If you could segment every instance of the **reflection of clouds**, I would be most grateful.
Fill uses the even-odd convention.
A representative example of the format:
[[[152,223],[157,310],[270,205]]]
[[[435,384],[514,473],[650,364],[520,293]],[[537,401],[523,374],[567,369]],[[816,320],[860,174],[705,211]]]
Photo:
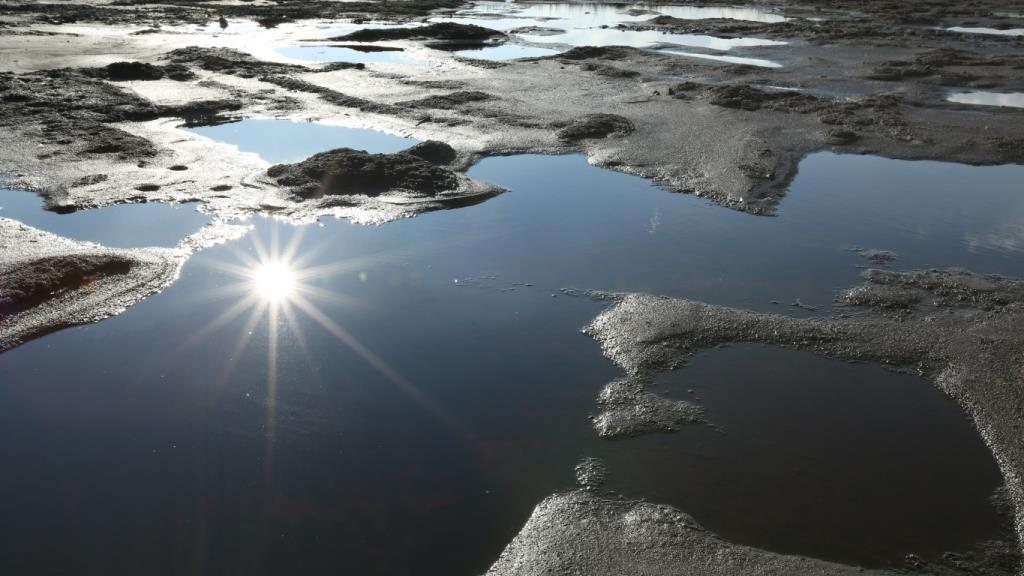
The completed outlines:
[[[574,46],[624,45],[638,47],[647,47],[659,43],[672,43],[685,46],[692,46],[724,51],[735,47],[782,45],[786,42],[749,38],[717,38],[710,36],[691,34],[668,34],[655,31],[625,31],[614,28],[620,23],[646,20],[654,17],[654,13],[632,14],[625,13],[626,6],[602,4],[530,4],[499,2],[479,2],[469,9],[458,13],[454,18],[435,18],[431,20],[479,25],[504,31],[524,27],[566,28],[566,33],[552,36],[522,35],[522,39],[532,42],[552,42]],[[683,19],[721,18],[769,22],[779,22],[787,19],[771,12],[750,8],[666,6],[654,4],[636,4],[629,7],[653,11]]]
[[[1024,36],[1024,29],[1020,28],[1014,29],[1000,29],[981,27],[949,27],[948,31],[963,33],[971,33],[997,35],[1008,36]]]
[[[1002,93],[978,91],[952,94],[946,99],[952,102],[976,105],[982,105],[1012,107],[1024,107],[1024,93]]]
[[[789,20],[781,15],[753,8],[713,7],[671,6],[662,6],[652,5],[645,8],[676,18],[693,20],[700,19],[731,19],[770,23],[782,22]]]
[[[681,19],[695,20],[700,19],[731,19],[770,23],[786,21],[786,18],[770,11],[753,8],[676,6],[653,4],[640,4],[622,5],[579,3],[535,3],[479,2],[459,14],[514,15],[521,18],[553,19],[570,21],[576,26],[588,26],[615,25],[622,22],[647,20],[654,15],[648,12],[655,12]],[[630,14],[625,11],[630,8],[643,10],[649,13]]]
[[[1010,204],[990,211],[991,217],[972,219],[967,225],[974,230],[965,230],[963,242],[969,251],[974,253],[986,250],[1000,252],[1024,252],[1024,200],[1015,204]]]

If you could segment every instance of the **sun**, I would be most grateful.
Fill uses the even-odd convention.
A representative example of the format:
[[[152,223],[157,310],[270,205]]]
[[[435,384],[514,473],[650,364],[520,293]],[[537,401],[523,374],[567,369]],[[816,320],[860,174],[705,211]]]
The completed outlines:
[[[263,300],[269,303],[276,303],[286,301],[295,293],[296,285],[295,272],[284,261],[269,261],[259,265],[252,273],[252,287],[254,292]]]

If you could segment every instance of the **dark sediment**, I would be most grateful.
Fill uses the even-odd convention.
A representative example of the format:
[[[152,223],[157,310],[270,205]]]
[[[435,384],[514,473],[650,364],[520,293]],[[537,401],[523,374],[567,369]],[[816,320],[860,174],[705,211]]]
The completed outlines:
[[[603,138],[615,135],[627,135],[634,131],[634,124],[627,118],[613,114],[597,113],[587,115],[573,120],[566,126],[557,131],[556,135],[563,140],[576,140],[596,138]]]
[[[268,176],[274,178],[279,185],[288,188],[295,195],[306,198],[327,195],[363,195],[374,196],[391,191],[401,191],[431,196],[456,189],[460,183],[456,173],[414,155],[402,152],[394,154],[373,154],[347,148],[342,148],[315,155],[297,164],[275,165],[267,170]]]

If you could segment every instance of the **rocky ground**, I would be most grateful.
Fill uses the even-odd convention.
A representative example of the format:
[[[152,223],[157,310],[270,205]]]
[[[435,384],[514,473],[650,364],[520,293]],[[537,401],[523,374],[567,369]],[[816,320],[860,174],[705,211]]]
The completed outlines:
[[[631,29],[771,38],[787,45],[733,50],[734,55],[777,62],[777,69],[735,64],[624,47],[578,47],[552,57],[496,62],[454,56],[448,48],[506,43],[505,34],[483,28],[441,25],[358,32],[328,39],[308,21],[324,19],[410,23],[461,5],[449,0],[390,2],[136,2],[5,2],[0,8],[0,170],[10,186],[37,191],[49,210],[66,212],[125,202],[198,202],[215,223],[175,249],[117,250],[71,241],[0,218],[0,351],[59,328],[111,315],[169,284],[191,251],[241,233],[230,219],[266,212],[303,223],[329,214],[371,224],[484,201],[502,190],[464,175],[482,157],[499,154],[585,152],[592,163],[651,179],[670,191],[698,194],[729,208],[762,215],[785,209],[784,195],[802,157],[817,150],[982,164],[1024,163],[1024,109],[975,107],[945,101],[951,89],[1024,90],[1024,38],[950,32],[947,26],[1017,27],[1021,2],[777,2],[790,21],[771,24],[730,20],[681,20],[665,16],[621,25]],[[698,406],[658,398],[644,389],[645,378],[677,365],[699,347],[751,340],[814,351],[822,355],[916,368],[964,406],[999,460],[1015,515],[1016,539],[1024,538],[1024,368],[1019,358],[1024,290],[1016,281],[946,270],[904,273],[872,271],[864,284],[847,292],[842,315],[822,321],[771,316],[642,294],[621,295],[588,329],[630,379],[611,383],[599,400],[598,434],[609,437],[667,430],[705,420]],[[728,544],[670,507],[620,501],[587,486],[546,499],[491,571],[496,574],[552,573],[570,569],[587,574],[653,573],[742,574],[834,574],[857,570]],[[271,166],[261,159],[179,129],[257,116],[329,120],[413,137],[430,142],[388,156],[338,148],[294,164]],[[357,64],[303,65],[277,55],[272,48],[312,40],[424,54],[430,64],[377,68]],[[1022,574],[1012,535],[973,558],[911,569],[940,573]]]

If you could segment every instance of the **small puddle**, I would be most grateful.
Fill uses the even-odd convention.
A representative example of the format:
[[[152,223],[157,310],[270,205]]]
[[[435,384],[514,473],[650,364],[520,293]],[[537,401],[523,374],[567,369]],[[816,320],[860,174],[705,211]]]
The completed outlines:
[[[255,153],[271,163],[292,163],[300,161],[318,152],[344,147],[362,150],[372,153],[391,153],[399,151],[418,143],[415,139],[392,135],[369,129],[344,127],[318,123],[275,119],[247,119],[241,121],[213,126],[197,127],[189,130],[207,138],[233,144],[241,151]]]
[[[1004,93],[981,91],[973,91],[950,94],[946,99],[951,102],[977,105],[1024,108],[1024,93]]]
[[[985,27],[950,27],[945,29],[952,32],[975,34],[981,34],[1007,36],[1024,36],[1024,28],[1006,29],[1000,29]]]
[[[550,56],[557,54],[559,51],[555,49],[507,43],[502,45],[475,49],[460,50],[454,53],[458,56],[470,58],[489,60],[509,60],[521,58],[526,58]]]
[[[582,454],[607,458],[614,488],[680,506],[705,524],[742,543],[876,566],[901,566],[906,552],[929,558],[992,537],[999,521],[987,498],[1001,480],[993,459],[954,404],[921,379],[769,347],[739,346],[700,353],[691,366],[660,378],[656,391],[688,397],[691,387],[726,434],[699,425],[673,433],[611,443],[598,439],[589,422],[600,387],[620,374],[580,330],[604,304],[561,294],[563,287],[652,292],[787,314],[794,299],[827,308],[836,290],[859,282],[855,246],[897,251],[897,268],[957,266],[1024,276],[1024,198],[1018,192],[1024,166],[980,167],[819,153],[805,159],[777,218],[754,217],[656,188],[646,180],[590,166],[581,155],[485,158],[470,173],[512,190],[471,208],[436,212],[374,228],[331,219],[302,228],[259,217],[249,238],[203,251],[188,261],[175,285],[112,319],[55,334],[6,352],[0,370],[0,457],[15,474],[0,475],[3,518],[20,528],[7,536],[10,549],[36,552],[36,571],[109,566],[108,542],[123,542],[116,564],[152,572],[168,551],[213,573],[241,572],[240,550],[260,550],[271,572],[301,564],[311,572],[414,573],[426,565],[439,574],[483,573],[543,497],[573,484],[572,468]],[[283,139],[312,148],[300,131],[317,130],[319,150],[338,145],[372,149],[369,134],[287,122],[251,121],[205,133],[278,161],[308,155],[281,148]],[[38,520],[59,517],[75,530],[54,549],[52,523]]]
[[[43,210],[43,200],[33,193],[0,188],[0,217],[10,218],[39,229],[77,240],[93,242],[112,247],[172,247],[210,221],[210,217],[197,211],[192,204],[176,205],[157,203],[131,204],[120,204],[63,214]]]
[[[677,50],[662,50],[662,52],[679,56],[701,59],[705,59],[724,62],[733,64],[737,64],[768,68],[778,68],[782,66],[781,64],[770,60],[713,54],[705,54],[679,51]]]
[[[341,47],[327,46],[294,46],[278,49],[278,53],[286,58],[303,61],[314,62],[345,62],[369,64],[374,63],[385,63],[408,64],[416,63],[421,61],[403,50],[364,51]]]

